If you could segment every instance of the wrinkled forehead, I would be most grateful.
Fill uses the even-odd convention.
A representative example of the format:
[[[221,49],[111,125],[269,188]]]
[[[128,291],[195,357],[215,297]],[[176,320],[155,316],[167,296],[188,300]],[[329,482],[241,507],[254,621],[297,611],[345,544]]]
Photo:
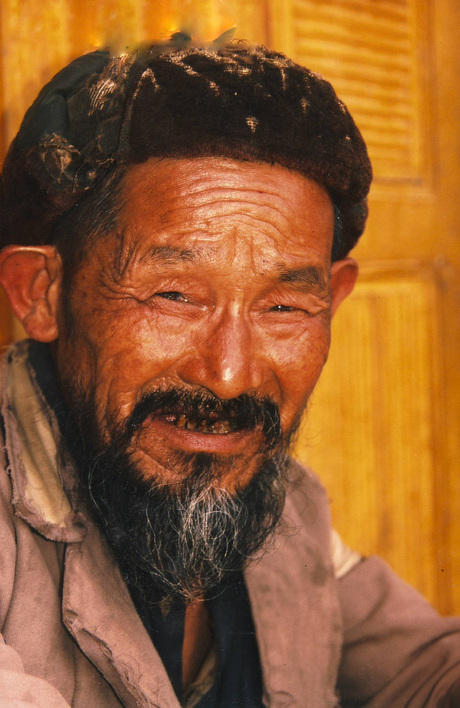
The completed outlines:
[[[178,246],[185,248],[194,243],[219,248],[228,248],[238,234],[239,240],[266,250],[268,256],[271,251],[286,252],[301,257],[306,248],[330,256],[334,227],[334,214],[330,197],[322,186],[293,170],[267,163],[238,161],[224,158],[162,159],[152,158],[146,162],[129,168],[124,178],[122,196],[123,205],[120,217],[120,228],[128,237],[130,247],[154,244],[161,247]]]

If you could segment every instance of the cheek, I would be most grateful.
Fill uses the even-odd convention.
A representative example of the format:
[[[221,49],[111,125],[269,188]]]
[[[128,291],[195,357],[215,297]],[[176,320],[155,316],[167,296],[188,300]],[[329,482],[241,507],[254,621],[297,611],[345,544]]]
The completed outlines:
[[[275,368],[275,372],[281,394],[281,414],[283,427],[289,427],[294,419],[304,407],[318,380],[328,356],[330,340],[330,324],[323,321],[314,321],[309,328],[300,335],[293,338],[283,346],[278,348]]]
[[[157,388],[177,360],[184,354],[191,339],[189,330],[184,327],[162,326],[162,322],[147,312],[136,310],[121,303],[110,306],[87,308],[74,314],[72,331],[68,331],[60,340],[60,360],[67,380],[71,379],[73,388],[93,391],[99,419],[123,420],[131,411],[140,394],[148,390],[152,381]]]

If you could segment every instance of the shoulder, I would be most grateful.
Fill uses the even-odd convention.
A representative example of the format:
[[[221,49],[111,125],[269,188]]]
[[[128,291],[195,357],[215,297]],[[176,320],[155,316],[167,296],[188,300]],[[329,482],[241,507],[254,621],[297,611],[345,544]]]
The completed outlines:
[[[343,626],[344,640],[338,686],[344,705],[402,706],[456,706],[460,705],[460,618],[441,617],[418,592],[403,581],[379,558],[371,556],[357,565],[338,582],[338,592]]]
[[[5,437],[5,432],[4,417],[8,404],[5,388],[6,386],[6,371],[8,364],[8,351],[0,360],[0,533],[1,545],[4,549],[6,540],[6,528],[10,531],[9,535],[14,534],[13,524],[14,514],[12,503],[13,492],[12,485],[9,473],[9,462]]]
[[[293,460],[290,468],[291,488],[288,493],[285,516],[295,517],[297,522],[306,530],[310,540],[315,542],[331,560],[336,578],[340,578],[347,574],[352,568],[362,560],[362,556],[348,547],[342,540],[338,533],[332,528],[328,494],[320,480],[312,470],[299,464]]]
[[[287,525],[301,526],[312,540],[329,551],[330,545],[331,523],[329,503],[327,492],[319,479],[312,470],[291,459],[288,470],[289,486],[286,499],[284,518]]]

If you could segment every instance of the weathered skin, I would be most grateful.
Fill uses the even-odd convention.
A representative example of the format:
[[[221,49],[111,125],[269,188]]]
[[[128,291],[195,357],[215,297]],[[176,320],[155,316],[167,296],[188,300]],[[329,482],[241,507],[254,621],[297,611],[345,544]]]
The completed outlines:
[[[285,434],[297,419],[317,381],[328,354],[331,314],[354,285],[358,268],[352,259],[336,262],[331,269],[330,256],[333,232],[333,206],[324,188],[300,175],[277,166],[215,158],[150,160],[129,169],[125,179],[122,210],[117,232],[97,240],[88,252],[72,283],[70,302],[73,324],[70,330],[59,302],[60,276],[52,246],[33,250],[47,261],[40,278],[53,280],[42,294],[51,301],[43,339],[56,339],[58,372],[68,391],[94,390],[99,428],[103,439],[109,442],[116,426],[125,420],[143,393],[170,386],[206,389],[224,400],[247,392],[269,397],[280,407],[282,428]],[[218,481],[230,490],[246,484],[258,466],[259,432],[207,433],[180,428],[162,419],[148,419],[134,443],[132,455],[143,475],[171,485],[180,480],[180,473],[168,463],[172,450],[206,451],[234,458],[226,478]],[[40,326],[29,319],[35,338],[40,338]],[[30,251],[19,253],[31,260]]]
[[[330,287],[330,256],[333,228],[333,214],[330,199],[320,186],[280,167],[210,158],[198,160],[150,160],[128,172],[118,233],[99,240],[91,250],[75,280],[71,303],[75,325],[68,339],[62,317],[59,323],[58,365],[63,381],[86,389],[95,385],[100,429],[108,440],[114,425],[125,419],[142,393],[172,385],[207,389],[224,400],[248,391],[271,397],[280,407],[283,431],[288,431],[314,387],[328,354],[331,306],[336,306],[356,272],[353,264],[344,261],[333,266],[333,294]],[[208,434],[182,429],[158,419],[146,421],[133,456],[145,477],[154,474],[173,484],[178,473],[168,467],[168,453],[173,446],[190,451],[205,450],[239,457],[227,486],[246,483],[257,466],[257,433]]]

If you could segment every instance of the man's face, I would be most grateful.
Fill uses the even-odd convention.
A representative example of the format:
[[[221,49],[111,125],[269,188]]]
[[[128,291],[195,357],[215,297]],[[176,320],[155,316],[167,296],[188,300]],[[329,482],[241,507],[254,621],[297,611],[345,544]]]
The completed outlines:
[[[208,452],[219,464],[219,486],[231,491],[245,487],[259,468],[262,454],[266,454],[261,424],[245,425],[230,410],[219,413],[205,403],[207,394],[220,401],[230,401],[244,394],[274,404],[279,410],[282,435],[287,439],[316,383],[328,353],[330,333],[330,258],[333,230],[333,208],[323,187],[279,166],[214,158],[151,160],[128,169],[123,188],[123,205],[116,233],[101,237],[89,250],[67,293],[70,301],[60,314],[57,356],[58,372],[69,400],[90,394],[95,407],[98,438],[107,446],[145,398],[153,392],[175,390],[204,394],[204,402],[194,415],[174,402],[144,417],[129,444],[129,457],[143,479],[173,487],[183,481],[187,468],[178,461],[184,456]],[[71,327],[63,314],[71,311]]]

